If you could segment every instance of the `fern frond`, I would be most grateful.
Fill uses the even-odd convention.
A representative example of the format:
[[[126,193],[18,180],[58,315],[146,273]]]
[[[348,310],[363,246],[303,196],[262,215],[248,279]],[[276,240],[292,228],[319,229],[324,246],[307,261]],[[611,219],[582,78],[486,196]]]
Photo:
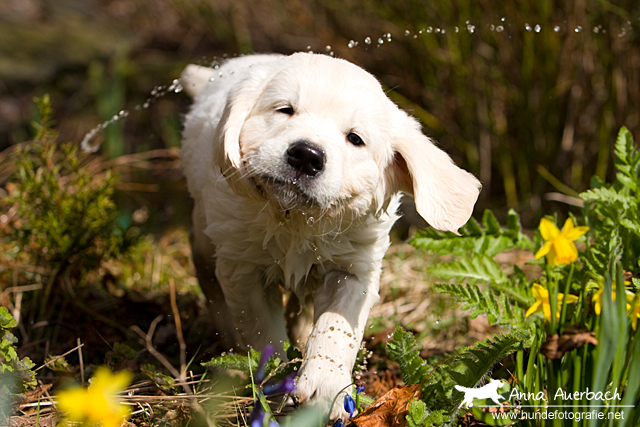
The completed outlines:
[[[502,335],[494,335],[493,340],[489,339],[478,342],[472,346],[467,348],[460,356],[455,359],[456,365],[461,364],[466,368],[461,371],[448,366],[443,367],[445,370],[457,384],[466,387],[475,387],[493,366],[505,357],[515,351],[524,347],[530,341],[531,336],[528,330],[519,330],[514,332]],[[453,391],[454,404],[459,404],[463,396],[461,392]]]
[[[390,358],[400,366],[402,378],[405,384],[419,384],[426,378],[430,370],[430,366],[420,357],[415,338],[411,333],[403,330],[401,326],[396,326],[393,337],[387,344],[387,351]]]
[[[508,278],[500,268],[496,261],[484,254],[474,254],[467,257],[463,257],[453,262],[437,264],[430,266],[427,270],[433,275],[445,279],[472,279],[488,283],[505,283],[510,282]]]
[[[449,254],[461,256],[471,253],[483,253],[490,257],[509,249],[516,247],[527,249],[533,249],[533,243],[527,236],[521,233],[521,228],[518,214],[512,209],[509,214],[506,228],[502,228],[493,214],[490,210],[485,210],[482,221],[482,227],[473,217],[459,230],[460,236],[450,232],[442,232],[431,228],[418,231],[410,242],[413,246],[431,253],[440,255]]]

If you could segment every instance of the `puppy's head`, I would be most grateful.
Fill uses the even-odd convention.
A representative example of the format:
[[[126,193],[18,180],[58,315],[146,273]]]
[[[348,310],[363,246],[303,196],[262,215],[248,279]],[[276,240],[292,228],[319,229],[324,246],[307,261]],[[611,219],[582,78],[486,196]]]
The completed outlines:
[[[431,225],[439,229],[455,231],[469,218],[479,191],[479,183],[473,176],[455,166],[447,155],[422,134],[417,122],[396,107],[385,95],[375,78],[360,68],[348,62],[322,55],[301,53],[279,59],[269,64],[262,64],[230,95],[218,131],[214,159],[236,192],[243,195],[265,198],[276,203],[284,210],[298,209],[328,217],[343,215],[356,216],[383,210],[394,192],[404,191],[414,195],[418,211]]]

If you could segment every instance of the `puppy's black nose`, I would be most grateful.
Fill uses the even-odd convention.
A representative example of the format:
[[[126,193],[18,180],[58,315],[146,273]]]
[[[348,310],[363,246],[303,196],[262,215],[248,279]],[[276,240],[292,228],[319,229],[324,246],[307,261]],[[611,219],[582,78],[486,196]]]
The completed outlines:
[[[294,143],[287,149],[287,163],[297,171],[310,177],[313,177],[322,172],[324,168],[325,156],[323,150],[313,145],[306,141],[302,140]]]

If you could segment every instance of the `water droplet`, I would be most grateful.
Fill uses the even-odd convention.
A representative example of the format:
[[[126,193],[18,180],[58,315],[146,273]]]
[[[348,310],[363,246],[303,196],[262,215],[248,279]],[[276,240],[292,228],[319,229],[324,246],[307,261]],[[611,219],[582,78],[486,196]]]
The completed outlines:
[[[327,52],[330,52],[332,49],[330,45],[328,45],[325,47],[325,51]]]
[[[322,257],[323,256],[319,255],[316,257],[317,261],[321,261],[322,259]]]
[[[378,38],[378,42],[377,40],[378,45],[380,45],[384,43],[384,40],[382,38]]]
[[[468,24],[467,27],[468,32],[470,33],[474,33],[475,31],[475,26],[470,24]]]
[[[388,340],[389,339],[393,338],[394,334],[393,333],[389,333],[387,336]]]
[[[502,32],[504,29],[505,28],[501,25],[499,25],[496,27],[496,31],[498,32]]]
[[[294,178],[294,179],[291,180],[291,184],[293,185],[297,185],[298,181],[298,180]],[[303,215],[305,214],[303,211]]]
[[[554,26],[554,32],[559,32],[560,30],[560,26],[556,26],[558,25]]]
[[[575,32],[578,33],[582,31],[582,26],[579,26],[579,25],[575,28]]]
[[[503,22],[507,21],[506,20],[506,17],[502,17],[501,20]]]
[[[538,24],[536,24],[535,28],[534,26],[534,30],[536,33],[540,33],[541,29],[541,26]]]
[[[455,32],[458,33],[459,33],[459,27],[457,26],[455,26]]]
[[[411,32],[409,30],[405,30],[405,36],[409,36]]]
[[[370,37],[366,37],[364,40],[365,44],[370,45],[372,41]]]
[[[532,27],[527,23],[525,23],[525,30],[527,31],[531,31],[532,29]]]
[[[353,40],[350,40],[348,44],[349,49],[350,48],[353,48],[358,45],[358,42]]]
[[[436,324],[439,325],[441,321],[438,319],[437,321],[436,319]]]
[[[428,33],[432,33],[433,31],[433,27],[429,26],[426,31]]]
[[[391,42],[392,41],[392,37],[390,33],[386,33],[384,36],[387,42]]]
[[[313,216],[312,218],[312,216],[308,218],[307,223],[308,226],[313,226],[315,221]]]

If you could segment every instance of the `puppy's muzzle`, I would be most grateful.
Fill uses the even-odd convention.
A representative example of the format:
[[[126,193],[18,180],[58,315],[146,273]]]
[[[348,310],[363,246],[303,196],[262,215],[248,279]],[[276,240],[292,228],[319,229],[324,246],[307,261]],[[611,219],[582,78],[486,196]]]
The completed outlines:
[[[325,154],[322,149],[304,140],[296,141],[287,149],[286,156],[287,163],[298,173],[298,176],[303,175],[310,177],[314,177],[319,174],[324,170],[325,158]]]

